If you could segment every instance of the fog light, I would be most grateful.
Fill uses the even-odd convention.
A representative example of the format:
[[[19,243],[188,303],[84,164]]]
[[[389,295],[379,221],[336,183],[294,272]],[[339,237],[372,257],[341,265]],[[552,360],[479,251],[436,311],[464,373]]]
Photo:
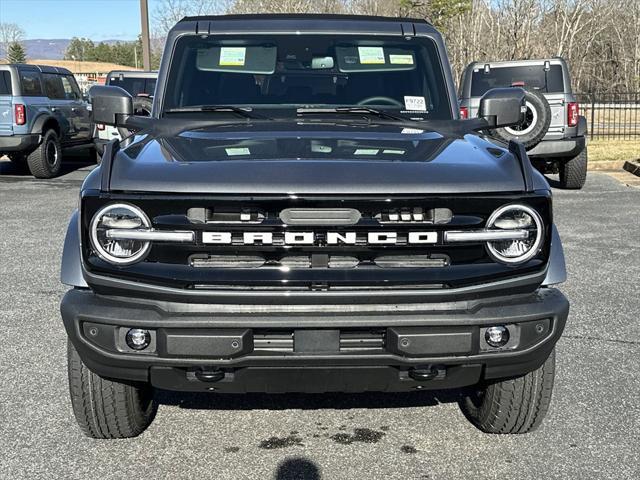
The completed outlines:
[[[130,329],[127,333],[125,337],[127,345],[132,349],[137,350],[142,350],[148,347],[151,341],[151,336],[149,330],[139,329]]]
[[[493,326],[488,328],[485,332],[485,341],[491,346],[496,348],[501,347],[507,344],[510,336],[507,328],[503,326]]]

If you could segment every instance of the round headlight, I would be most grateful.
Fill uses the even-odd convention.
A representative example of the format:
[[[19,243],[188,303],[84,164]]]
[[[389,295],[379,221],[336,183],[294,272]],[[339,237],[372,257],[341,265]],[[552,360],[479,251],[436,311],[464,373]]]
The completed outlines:
[[[99,257],[108,262],[119,265],[129,265],[141,260],[148,252],[151,244],[147,241],[109,238],[108,230],[137,229],[150,229],[150,221],[143,211],[133,205],[125,204],[112,204],[104,207],[95,214],[90,225],[90,238],[93,248]]]
[[[540,215],[533,209],[524,205],[507,205],[496,210],[488,220],[486,228],[490,230],[515,230],[525,232],[524,238],[513,240],[499,240],[487,242],[487,248],[491,256],[502,263],[517,264],[528,261],[538,253],[543,240],[544,227]]]

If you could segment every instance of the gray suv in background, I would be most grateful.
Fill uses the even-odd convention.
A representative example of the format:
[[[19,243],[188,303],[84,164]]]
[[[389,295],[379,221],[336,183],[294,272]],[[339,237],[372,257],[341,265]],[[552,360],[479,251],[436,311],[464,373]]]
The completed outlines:
[[[523,124],[516,127],[507,127],[491,130],[491,135],[503,141],[516,140],[523,143],[534,166],[543,173],[560,173],[560,187],[571,189],[580,189],[585,184],[587,168],[586,119],[579,114],[579,106],[572,92],[569,72],[566,62],[560,56],[548,59],[492,62],[474,62],[468,65],[462,75],[459,93],[460,115],[464,118],[477,116],[481,97],[490,89],[501,87],[520,87],[526,90],[526,112]]]
[[[92,137],[93,126],[89,104],[83,97],[74,76],[68,69],[41,65],[9,64],[0,66],[0,156],[7,155],[11,161],[22,167],[26,165],[35,178],[50,178],[59,174],[62,162],[62,148],[85,145],[93,152]]]

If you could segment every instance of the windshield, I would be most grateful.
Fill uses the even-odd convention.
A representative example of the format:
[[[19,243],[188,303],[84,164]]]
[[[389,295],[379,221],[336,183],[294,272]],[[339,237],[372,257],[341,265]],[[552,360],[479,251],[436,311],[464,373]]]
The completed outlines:
[[[187,36],[178,40],[169,72],[163,108],[164,112],[194,106],[230,105],[262,109],[330,108],[364,106],[404,116],[443,120],[453,118],[441,65],[435,43],[429,38],[365,36],[281,35],[255,36],[226,36],[222,39]]]
[[[475,97],[484,95],[487,91],[493,88],[518,86],[523,87],[528,87],[546,93],[560,93],[564,91],[562,67],[559,65],[551,65],[549,71],[545,71],[543,64],[538,65],[531,65],[512,67],[495,67],[491,68],[487,71],[484,67],[478,67],[473,70],[472,77],[471,96]]]

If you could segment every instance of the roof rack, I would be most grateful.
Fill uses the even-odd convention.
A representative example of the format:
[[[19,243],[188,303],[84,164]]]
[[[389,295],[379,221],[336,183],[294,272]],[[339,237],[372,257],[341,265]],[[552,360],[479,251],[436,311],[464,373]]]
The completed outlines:
[[[315,19],[320,20],[371,21],[375,21],[399,23],[423,23],[431,26],[431,23],[424,19],[412,18],[365,15],[327,14],[297,14],[292,13],[288,14],[237,14],[219,15],[187,16],[183,18],[178,22],[205,20],[212,21],[243,20],[268,19],[291,20],[297,19],[302,20],[307,19],[311,20]]]

